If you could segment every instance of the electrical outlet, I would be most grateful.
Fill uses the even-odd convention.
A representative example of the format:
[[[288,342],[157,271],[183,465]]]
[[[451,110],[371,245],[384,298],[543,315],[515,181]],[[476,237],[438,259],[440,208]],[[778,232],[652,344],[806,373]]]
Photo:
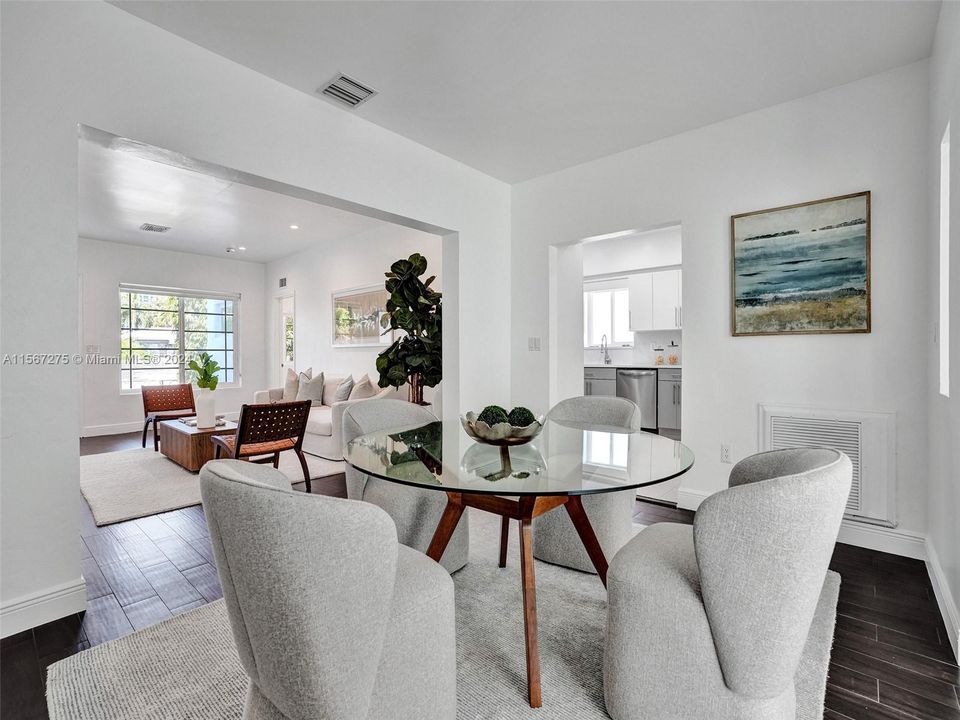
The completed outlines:
[[[723,463],[729,464],[732,462],[731,457],[731,448],[729,443],[721,443],[720,448],[720,462]]]

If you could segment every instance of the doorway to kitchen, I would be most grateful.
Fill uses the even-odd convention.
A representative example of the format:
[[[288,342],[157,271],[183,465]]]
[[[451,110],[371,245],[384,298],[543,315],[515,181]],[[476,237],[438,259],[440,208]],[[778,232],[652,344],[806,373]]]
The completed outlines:
[[[625,231],[585,239],[581,246],[583,286],[583,394],[625,397],[640,407],[642,429],[680,440],[682,431],[682,330],[683,324],[681,226],[675,225],[646,231]],[[680,483],[678,479],[640,490],[638,497],[676,505]],[[603,457],[584,458],[589,462],[626,465],[625,445],[619,458],[614,447]]]

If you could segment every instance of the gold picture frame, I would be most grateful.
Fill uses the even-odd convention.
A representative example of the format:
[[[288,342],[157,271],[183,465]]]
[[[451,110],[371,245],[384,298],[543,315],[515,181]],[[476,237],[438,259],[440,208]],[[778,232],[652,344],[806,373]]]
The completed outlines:
[[[731,254],[731,330],[733,336],[871,333],[871,192],[866,191],[730,216]]]

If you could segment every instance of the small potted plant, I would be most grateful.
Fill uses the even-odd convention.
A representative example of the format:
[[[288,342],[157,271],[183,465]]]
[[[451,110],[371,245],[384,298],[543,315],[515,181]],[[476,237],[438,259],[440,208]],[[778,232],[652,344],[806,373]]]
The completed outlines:
[[[199,390],[195,401],[197,414],[197,428],[211,428],[216,426],[216,419],[215,402],[213,392],[216,388],[219,380],[218,375],[220,368],[219,364],[206,352],[201,352],[197,358],[189,362],[189,366],[195,375],[195,382]]]

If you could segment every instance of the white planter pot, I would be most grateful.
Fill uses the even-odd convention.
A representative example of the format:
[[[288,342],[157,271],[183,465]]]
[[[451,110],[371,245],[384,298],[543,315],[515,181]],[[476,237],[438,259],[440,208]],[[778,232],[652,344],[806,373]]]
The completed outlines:
[[[198,388],[198,392],[195,399],[197,418],[197,428],[211,428],[216,426],[216,417],[214,391],[204,388]]]

